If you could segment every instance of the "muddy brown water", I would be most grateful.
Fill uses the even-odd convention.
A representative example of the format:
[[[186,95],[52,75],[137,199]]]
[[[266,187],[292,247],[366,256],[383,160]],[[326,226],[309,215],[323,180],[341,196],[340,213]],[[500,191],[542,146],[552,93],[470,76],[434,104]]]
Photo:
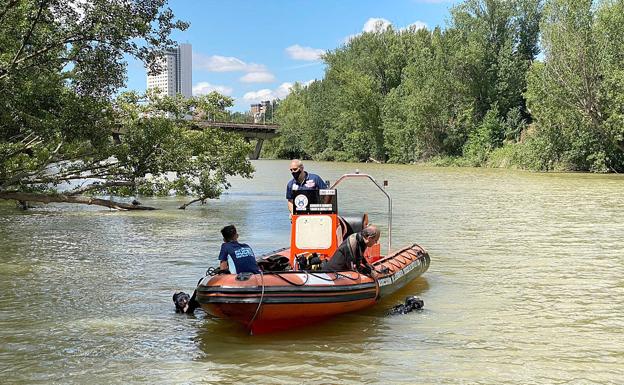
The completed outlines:
[[[249,243],[258,254],[287,245],[290,226],[284,194],[288,178],[288,161],[257,161],[254,180],[233,180],[232,189],[220,199],[182,211],[176,208],[182,201],[175,198],[142,199],[164,209],[156,212],[118,212],[98,207],[47,205],[23,213],[3,204],[0,213],[0,384],[193,384],[197,383],[338,384],[564,384],[619,384],[624,378],[624,178],[618,175],[540,174],[506,170],[307,162],[306,168],[331,181],[357,168],[381,181],[388,180],[394,205],[393,248],[415,242],[427,248],[432,258],[429,271],[392,297],[367,310],[342,316],[312,327],[272,335],[248,336],[239,326],[207,317],[202,311],[191,317],[174,314],[171,296],[175,290],[191,291],[208,266],[214,266],[221,241],[219,229],[227,223],[237,224],[243,242]],[[339,192],[340,207],[353,212],[365,211],[387,234],[384,196],[361,181],[344,183]],[[385,312],[408,295],[418,295],[425,300],[425,310],[400,316],[385,316]]]

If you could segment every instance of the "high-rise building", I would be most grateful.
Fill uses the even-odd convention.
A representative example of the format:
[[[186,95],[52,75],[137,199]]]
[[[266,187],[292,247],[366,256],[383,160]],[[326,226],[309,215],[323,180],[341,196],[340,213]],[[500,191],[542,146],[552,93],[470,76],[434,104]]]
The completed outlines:
[[[271,106],[271,101],[266,100],[268,101],[262,101],[259,103],[255,104],[251,104],[251,108],[250,110],[251,114],[254,118],[254,123],[257,123],[264,122],[266,114],[268,110],[269,106]]]
[[[156,88],[160,89],[162,95],[174,96],[179,93],[186,97],[192,97],[192,48],[191,44],[179,44],[176,48],[166,54],[161,60],[162,72],[157,75],[147,75],[147,89],[152,89]]]

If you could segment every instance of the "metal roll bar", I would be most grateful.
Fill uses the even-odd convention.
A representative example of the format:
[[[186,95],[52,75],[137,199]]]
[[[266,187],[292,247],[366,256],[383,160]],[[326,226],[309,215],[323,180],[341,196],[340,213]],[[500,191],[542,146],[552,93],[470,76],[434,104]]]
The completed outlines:
[[[350,173],[342,175],[337,181],[332,184],[330,188],[333,189],[341,182],[346,179],[353,178],[367,178],[375,184],[388,199],[388,246],[387,255],[390,255],[391,249],[392,233],[391,235],[392,221],[392,199],[382,186],[371,176],[367,174],[362,174],[357,171],[354,173]]]

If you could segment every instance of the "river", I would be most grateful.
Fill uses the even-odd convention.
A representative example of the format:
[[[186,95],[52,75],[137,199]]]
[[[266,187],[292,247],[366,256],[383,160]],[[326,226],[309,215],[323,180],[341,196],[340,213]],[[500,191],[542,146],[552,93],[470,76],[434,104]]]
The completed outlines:
[[[252,180],[233,179],[229,192],[203,206],[191,206],[185,211],[176,209],[183,201],[177,198],[141,199],[143,203],[164,208],[155,212],[118,212],[99,207],[50,205],[23,212],[5,204],[0,207],[0,384],[190,384],[201,383],[290,384],[618,384],[624,379],[624,179],[621,175],[545,174],[493,169],[431,168],[418,166],[306,162],[306,169],[332,181],[357,168],[381,181],[387,179],[394,204],[393,249],[416,241],[431,253],[431,269],[400,292],[371,309],[339,317],[319,325],[278,334],[249,336],[237,325],[210,318],[200,311],[193,317],[174,313],[171,296],[175,290],[191,291],[208,266],[214,266],[221,241],[219,229],[226,224],[237,224],[242,241],[250,244],[258,254],[287,245],[290,227],[284,195],[289,161],[255,161],[256,173]],[[362,181],[343,183],[338,194],[340,207],[367,211],[373,223],[380,224],[384,243],[387,223],[385,198]],[[385,312],[409,294],[424,298],[424,310],[400,316],[385,316]]]

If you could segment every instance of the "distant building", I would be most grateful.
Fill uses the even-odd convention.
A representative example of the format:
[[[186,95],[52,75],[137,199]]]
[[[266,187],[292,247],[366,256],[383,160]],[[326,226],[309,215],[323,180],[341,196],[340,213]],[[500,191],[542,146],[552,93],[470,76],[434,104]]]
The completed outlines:
[[[162,71],[159,75],[147,75],[147,89],[159,88],[162,95],[173,96],[179,93],[186,97],[192,97],[192,48],[191,44],[179,44],[178,47],[169,52],[161,59]]]
[[[272,102],[268,101],[261,101],[260,103],[256,104],[251,104],[251,111],[250,109],[251,114],[254,118],[254,123],[259,123],[264,121],[264,118],[268,109]]]

